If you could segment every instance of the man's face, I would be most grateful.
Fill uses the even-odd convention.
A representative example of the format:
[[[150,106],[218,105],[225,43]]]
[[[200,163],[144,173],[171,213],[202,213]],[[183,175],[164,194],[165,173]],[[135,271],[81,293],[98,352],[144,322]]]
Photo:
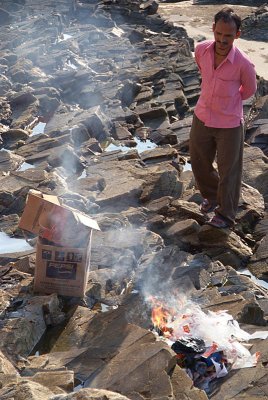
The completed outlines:
[[[220,20],[215,24],[214,22],[213,27],[214,36],[216,44],[216,52],[222,55],[227,55],[231,48],[235,39],[239,38],[240,34],[240,31],[237,31],[237,28],[235,22],[227,22],[227,23],[222,20]]]

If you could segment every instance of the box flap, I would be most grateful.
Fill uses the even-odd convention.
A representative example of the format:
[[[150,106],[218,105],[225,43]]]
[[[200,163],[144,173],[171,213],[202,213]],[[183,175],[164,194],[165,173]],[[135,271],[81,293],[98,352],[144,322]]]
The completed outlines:
[[[48,201],[54,204],[61,205],[61,204],[57,196],[44,194],[42,192],[42,197],[43,199]]]
[[[96,230],[100,230],[99,226],[97,222],[98,221],[96,221],[90,217],[86,215],[79,213],[73,211],[73,213],[79,222],[83,225]]]
[[[98,223],[89,216],[67,206],[61,205],[58,196],[46,195],[40,192],[30,191],[27,200],[24,210],[19,223],[19,227],[22,229],[38,235],[50,241],[64,245],[70,241],[76,242],[79,238],[85,238],[90,229],[95,229],[100,230]]]

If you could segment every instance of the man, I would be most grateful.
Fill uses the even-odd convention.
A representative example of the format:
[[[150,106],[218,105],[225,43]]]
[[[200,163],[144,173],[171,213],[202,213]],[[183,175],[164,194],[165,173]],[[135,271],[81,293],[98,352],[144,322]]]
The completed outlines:
[[[213,30],[215,39],[202,42],[196,46],[195,56],[202,78],[201,93],[195,109],[190,135],[190,152],[192,168],[198,187],[204,200],[201,205],[201,211],[205,213],[215,211],[215,215],[208,223],[218,228],[227,228],[233,226],[238,205],[241,187],[244,137],[243,124],[243,112],[242,101],[252,96],[256,90],[256,75],[254,66],[246,55],[234,46],[234,40],[240,37],[241,18],[234,13],[233,9],[226,7],[217,13],[214,18]],[[217,153],[218,171],[212,166]]]

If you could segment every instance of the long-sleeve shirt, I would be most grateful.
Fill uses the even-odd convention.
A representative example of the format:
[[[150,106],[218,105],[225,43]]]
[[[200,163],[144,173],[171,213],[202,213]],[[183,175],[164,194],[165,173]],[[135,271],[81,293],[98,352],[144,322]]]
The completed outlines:
[[[195,109],[195,114],[207,127],[224,128],[231,128],[239,126],[243,118],[243,108],[242,101],[252,96],[256,90],[256,74],[254,66],[248,57],[241,51],[233,45],[223,62],[215,69],[214,66],[214,46],[215,42],[211,40],[207,40],[197,45],[195,51],[195,58],[200,71],[202,79],[201,88],[201,93]]]

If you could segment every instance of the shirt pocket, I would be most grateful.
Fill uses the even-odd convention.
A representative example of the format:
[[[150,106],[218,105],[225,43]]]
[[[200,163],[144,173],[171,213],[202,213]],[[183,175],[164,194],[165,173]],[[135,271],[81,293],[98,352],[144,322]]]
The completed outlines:
[[[239,92],[240,83],[236,80],[231,80],[217,78],[215,84],[215,95],[222,98],[225,97],[232,97],[238,94]]]

